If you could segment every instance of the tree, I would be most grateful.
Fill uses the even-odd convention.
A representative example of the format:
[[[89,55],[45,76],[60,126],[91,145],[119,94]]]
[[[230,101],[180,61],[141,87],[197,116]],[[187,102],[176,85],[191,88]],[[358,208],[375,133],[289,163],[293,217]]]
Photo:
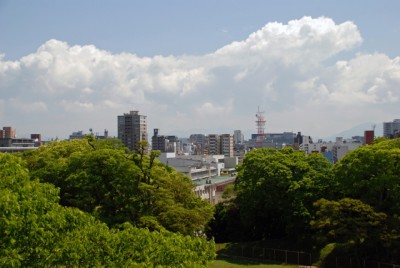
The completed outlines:
[[[387,140],[379,139],[373,145],[363,146],[349,153],[340,161],[334,166],[334,174],[340,190],[343,196],[354,199],[357,199],[373,208],[378,213],[384,213],[387,218],[384,225],[385,229],[381,229],[379,241],[375,239],[376,251],[381,249],[380,255],[389,260],[399,256],[400,248],[400,216],[400,139]]]
[[[378,211],[398,214],[400,210],[400,139],[395,140],[386,140],[370,146],[363,146],[351,152],[335,165],[334,172],[343,193],[347,197],[358,199],[372,206]]]
[[[370,206],[359,200],[347,198],[344,198],[338,201],[331,201],[324,199],[317,200],[314,205],[316,208],[316,215],[315,220],[311,221],[311,226],[318,231],[318,240],[327,243],[333,242],[340,243],[347,243],[359,245],[369,242],[375,243],[379,239],[387,217],[385,213],[377,212]]]
[[[215,206],[214,218],[210,220],[207,226],[206,233],[208,237],[215,239],[216,243],[239,242],[248,240],[252,234],[248,227],[240,221],[240,212],[239,208],[237,204],[231,200],[227,200],[219,203]]]
[[[387,214],[380,212],[376,212],[370,205],[366,204],[359,200],[347,198],[343,198],[338,201],[330,201],[325,199],[321,199],[315,202],[316,212],[315,219],[310,222],[311,226],[316,232],[316,239],[322,247],[329,245],[334,245],[337,247],[336,254],[354,255],[357,258],[365,257],[374,258],[390,261],[398,261],[398,253],[395,245],[400,237],[399,233],[393,232],[389,225]]]
[[[215,257],[214,243],[201,238],[184,236],[166,231],[152,232],[146,229],[139,229],[127,223],[123,224],[120,229],[112,229],[92,216],[75,208],[63,207],[58,204],[58,190],[53,185],[29,179],[29,172],[21,159],[14,155],[0,153],[0,267],[62,267],[66,266],[75,267],[206,267],[208,262]]]
[[[60,188],[61,200],[62,205],[75,207],[90,213],[111,226],[121,224],[127,221],[137,226],[150,228],[152,230],[160,230],[164,228],[171,231],[192,235],[202,233],[206,224],[212,216],[213,210],[211,205],[195,196],[192,190],[194,186],[190,179],[165,166],[156,159],[160,152],[154,151],[147,155],[147,143],[141,143],[137,153],[127,154],[125,149],[113,143],[100,143],[90,138],[86,140],[57,142],[41,148],[25,155],[32,176],[43,182],[50,182]]]
[[[18,266],[41,267],[57,263],[60,264],[66,264],[54,255],[60,250],[60,243],[70,232],[75,230],[79,226],[94,224],[101,228],[101,224],[96,223],[76,209],[66,209],[61,207],[57,204],[58,198],[58,190],[53,186],[49,184],[43,184],[36,181],[30,181],[29,177],[29,173],[21,159],[13,155],[0,154],[0,234],[1,238],[0,249],[0,264],[2,267],[7,266]]]
[[[297,151],[290,148],[285,148],[281,150],[267,149],[260,149],[249,152],[238,169],[238,176],[235,185],[237,193],[236,202],[240,208],[240,213],[243,223],[252,229],[254,237],[263,238],[273,238],[282,237],[290,234],[296,237],[307,229],[312,216],[312,203],[321,197],[333,183],[331,176],[331,165],[322,156],[314,155],[306,157],[303,152]]]

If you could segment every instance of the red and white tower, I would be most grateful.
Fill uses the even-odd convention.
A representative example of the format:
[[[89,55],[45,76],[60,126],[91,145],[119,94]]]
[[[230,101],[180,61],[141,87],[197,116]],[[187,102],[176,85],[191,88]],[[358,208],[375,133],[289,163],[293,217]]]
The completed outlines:
[[[264,128],[265,130],[266,121],[264,117],[264,113],[262,110],[261,112],[258,106],[258,110],[256,114],[256,120],[257,134],[255,147],[257,148],[261,148],[265,137]]]

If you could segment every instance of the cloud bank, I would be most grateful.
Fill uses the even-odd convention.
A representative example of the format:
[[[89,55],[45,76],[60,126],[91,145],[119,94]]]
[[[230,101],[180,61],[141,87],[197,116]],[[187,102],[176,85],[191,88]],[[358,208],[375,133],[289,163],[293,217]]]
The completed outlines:
[[[238,128],[248,134],[256,132],[255,115],[258,105],[264,111],[267,123],[265,132],[300,131],[312,136],[328,136],[364,122],[380,123],[398,117],[400,94],[400,57],[391,58],[381,53],[366,54],[356,52],[363,39],[354,22],[335,23],[332,19],[324,17],[314,18],[304,17],[286,24],[277,22],[269,23],[243,40],[236,41],[206,55],[163,56],[143,57],[126,53],[114,54],[100,49],[93,45],[71,45],[59,40],[50,40],[39,47],[37,51],[16,61],[6,61],[0,56],[0,126],[10,125],[17,128],[17,133],[41,133],[46,137],[66,138],[72,131],[93,129],[100,132],[107,128],[112,135],[116,135],[117,115],[136,109],[148,116],[150,136],[153,128],[160,128],[162,134],[184,136],[190,133],[229,133]],[[344,59],[339,56],[346,51],[353,56]]]

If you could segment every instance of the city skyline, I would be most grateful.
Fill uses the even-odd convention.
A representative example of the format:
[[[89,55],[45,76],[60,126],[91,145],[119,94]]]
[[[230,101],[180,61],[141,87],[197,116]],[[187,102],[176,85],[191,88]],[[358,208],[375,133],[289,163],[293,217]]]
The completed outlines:
[[[129,110],[137,110],[148,117],[148,130],[158,128],[164,134],[186,137],[191,133],[232,133],[236,129],[241,129],[247,138],[256,131],[255,116],[258,105],[265,113],[266,133],[290,131],[318,137],[327,137],[360,125],[381,127],[382,123],[399,118],[400,84],[400,43],[398,10],[400,5],[397,1],[367,1],[363,4],[338,1],[321,3],[313,1],[282,1],[278,3],[238,1],[234,3],[227,1],[191,3],[151,1],[144,3],[123,0],[117,4],[104,1],[70,2],[38,1],[0,1],[0,125],[14,127],[21,136],[31,133],[42,133],[44,137],[67,138],[73,131],[93,129],[98,132],[108,129],[111,136],[117,136],[116,116]]]

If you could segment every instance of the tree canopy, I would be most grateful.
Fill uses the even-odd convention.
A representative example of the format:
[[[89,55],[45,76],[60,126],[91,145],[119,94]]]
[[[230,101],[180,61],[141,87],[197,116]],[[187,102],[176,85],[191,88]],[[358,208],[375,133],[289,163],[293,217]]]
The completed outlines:
[[[374,207],[376,210],[398,214],[400,210],[400,144],[399,139],[394,140],[388,140],[380,142],[371,146],[364,146],[347,154],[335,167],[334,172],[342,191],[345,196],[361,200],[366,203]]]
[[[280,150],[270,149],[261,149],[253,150],[246,154],[242,164],[238,166],[238,174],[235,185],[233,197],[217,206],[215,217],[209,224],[208,235],[215,237],[216,241],[228,241],[289,238],[293,241],[308,241],[312,244],[321,248],[334,245],[340,245],[340,254],[361,256],[389,261],[400,261],[400,139],[389,140],[377,139],[373,145],[362,146],[350,152],[335,165],[330,164],[321,154],[306,154],[286,147]]]
[[[240,214],[245,225],[252,226],[255,237],[263,238],[274,238],[305,231],[304,228],[308,228],[308,223],[311,219],[312,203],[328,193],[328,189],[332,186],[331,171],[332,167],[326,159],[317,154],[307,157],[301,151],[296,151],[291,148],[285,148],[281,150],[267,149],[253,150],[247,154],[242,164],[238,168],[238,175],[235,187],[237,194],[236,201],[240,208]]]
[[[214,258],[214,243],[199,237],[184,236],[164,230],[152,232],[147,229],[137,228],[128,223],[121,224],[118,229],[112,229],[94,217],[76,208],[70,207],[64,207],[59,204],[59,190],[49,183],[42,183],[35,179],[31,180],[29,170],[25,168],[26,164],[22,159],[14,155],[0,153],[0,266],[5,267],[52,267],[56,266],[93,267],[206,267],[207,262]]]
[[[117,143],[97,141],[92,139],[62,141],[53,143],[28,153],[24,156],[32,177],[43,182],[49,182],[60,188],[61,199],[59,204],[78,208],[91,214],[111,226],[129,222],[138,227],[145,227],[155,230],[165,229],[187,235],[195,235],[203,232],[206,224],[213,215],[213,207],[208,203],[195,196],[192,190],[194,185],[189,178],[164,165],[155,158],[159,155],[156,150],[147,155],[146,144],[142,144],[137,153],[126,154],[126,149]]]

